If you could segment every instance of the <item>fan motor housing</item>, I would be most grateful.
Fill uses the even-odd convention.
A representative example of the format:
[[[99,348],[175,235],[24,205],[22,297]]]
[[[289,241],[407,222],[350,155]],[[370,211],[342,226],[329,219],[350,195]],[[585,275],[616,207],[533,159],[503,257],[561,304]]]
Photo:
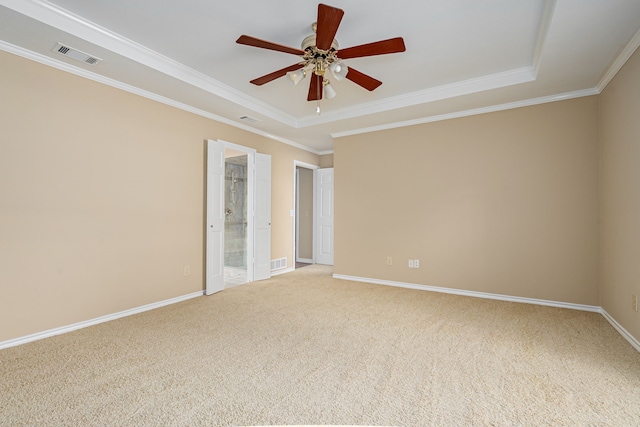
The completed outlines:
[[[316,34],[314,34],[307,37],[302,41],[301,46],[302,50],[307,50],[307,48],[313,47],[317,49],[316,44]],[[334,39],[331,45],[331,49],[332,49],[337,51],[339,46],[339,45],[336,39]]]

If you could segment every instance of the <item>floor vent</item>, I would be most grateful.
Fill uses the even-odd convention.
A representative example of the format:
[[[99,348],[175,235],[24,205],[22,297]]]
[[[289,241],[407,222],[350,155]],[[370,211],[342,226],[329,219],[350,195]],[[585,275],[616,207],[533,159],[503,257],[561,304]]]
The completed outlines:
[[[53,51],[78,61],[83,62],[90,65],[94,65],[103,60],[70,47],[64,45],[60,43],[57,43],[52,50]]]
[[[271,261],[271,269],[272,271],[282,269],[287,267],[287,259],[286,257],[278,259],[272,260]]]

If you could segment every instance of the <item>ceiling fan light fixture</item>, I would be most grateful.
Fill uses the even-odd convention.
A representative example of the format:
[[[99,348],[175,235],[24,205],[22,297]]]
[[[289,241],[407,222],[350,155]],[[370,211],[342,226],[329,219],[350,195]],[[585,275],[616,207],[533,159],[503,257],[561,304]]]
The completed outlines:
[[[336,92],[329,82],[329,77],[339,82],[345,78],[369,91],[375,90],[382,82],[352,68],[345,65],[342,60],[402,52],[406,50],[402,37],[397,37],[390,39],[354,46],[344,49],[340,49],[335,36],[344,14],[344,10],[320,3],[318,7],[317,21],[312,25],[313,34],[305,38],[301,45],[301,49],[297,49],[242,34],[236,41],[236,43],[300,56],[302,61],[250,81],[253,84],[259,86],[284,76],[295,86],[309,74],[310,79],[307,101],[317,101],[316,113],[320,114],[320,108],[319,101],[324,98],[330,99],[336,96]]]
[[[287,72],[286,75],[288,80],[291,84],[295,86],[306,77],[306,73],[305,69],[301,68],[301,69],[293,71]]]
[[[323,98],[330,99],[334,98],[337,94],[333,87],[331,85],[329,81],[330,80],[327,80],[323,81]]]
[[[348,67],[341,61],[332,62],[329,68],[331,71],[336,80],[339,81],[343,80],[346,76],[348,72]]]

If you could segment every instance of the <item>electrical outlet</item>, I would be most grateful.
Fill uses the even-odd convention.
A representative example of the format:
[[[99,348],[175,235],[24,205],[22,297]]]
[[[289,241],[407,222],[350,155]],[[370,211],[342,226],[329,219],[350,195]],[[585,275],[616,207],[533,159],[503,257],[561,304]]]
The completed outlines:
[[[636,295],[632,295],[632,307],[635,312],[638,312],[638,296]]]
[[[420,264],[420,261],[417,259],[415,259],[414,262],[414,268],[419,268]]]
[[[414,260],[410,259],[408,261],[408,267],[410,268],[414,268]]]
[[[188,266],[184,266],[183,273],[184,271],[184,276],[190,276],[191,273],[190,266],[186,265]]]
[[[387,265],[390,266],[392,265],[392,257],[388,256],[386,262]]]

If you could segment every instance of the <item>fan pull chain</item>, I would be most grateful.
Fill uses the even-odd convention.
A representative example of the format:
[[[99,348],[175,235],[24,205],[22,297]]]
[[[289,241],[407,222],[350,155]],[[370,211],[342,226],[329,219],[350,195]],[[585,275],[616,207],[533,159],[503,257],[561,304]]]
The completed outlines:
[[[321,112],[320,107],[320,102],[318,99],[317,103],[316,110],[317,115],[320,115]]]

